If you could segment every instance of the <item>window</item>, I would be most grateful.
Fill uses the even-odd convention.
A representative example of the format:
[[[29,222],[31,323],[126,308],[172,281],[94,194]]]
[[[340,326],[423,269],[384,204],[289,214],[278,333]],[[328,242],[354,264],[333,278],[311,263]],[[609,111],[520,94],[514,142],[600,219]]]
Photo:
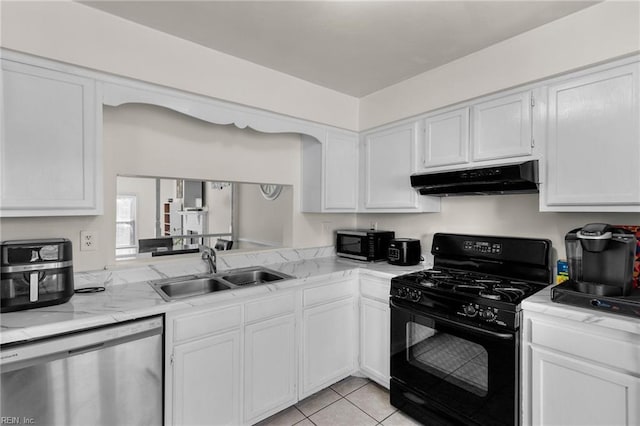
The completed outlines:
[[[136,254],[136,213],[137,199],[135,195],[117,195],[116,227],[116,257],[124,257],[131,256]]]

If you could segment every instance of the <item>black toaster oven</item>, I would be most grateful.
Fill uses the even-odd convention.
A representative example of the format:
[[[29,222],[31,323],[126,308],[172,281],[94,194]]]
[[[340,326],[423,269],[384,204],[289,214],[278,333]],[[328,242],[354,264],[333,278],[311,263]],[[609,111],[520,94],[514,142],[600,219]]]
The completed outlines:
[[[72,246],[70,240],[61,238],[55,239],[31,240],[13,240],[0,243],[0,298],[1,312],[9,312],[60,304],[68,301],[74,295],[74,284],[72,260]]]

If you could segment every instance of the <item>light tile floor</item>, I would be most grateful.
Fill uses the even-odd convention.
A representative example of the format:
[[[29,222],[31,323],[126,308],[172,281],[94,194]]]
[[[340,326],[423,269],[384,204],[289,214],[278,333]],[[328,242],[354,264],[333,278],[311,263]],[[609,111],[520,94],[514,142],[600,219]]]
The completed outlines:
[[[288,408],[257,424],[261,426],[370,426],[378,425],[391,426],[412,426],[420,424],[390,405],[388,390],[365,378],[351,376],[305,399],[294,406]]]

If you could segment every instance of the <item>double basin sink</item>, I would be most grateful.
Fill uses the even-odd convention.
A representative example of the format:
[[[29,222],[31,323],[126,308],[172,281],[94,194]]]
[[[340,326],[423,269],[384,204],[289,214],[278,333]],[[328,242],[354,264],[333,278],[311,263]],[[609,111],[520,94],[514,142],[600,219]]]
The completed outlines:
[[[155,280],[149,282],[152,287],[164,300],[169,301],[208,294],[215,292],[238,288],[245,286],[253,286],[273,282],[295,278],[295,277],[263,267],[250,267],[248,268],[240,268],[213,274],[207,274],[191,275]]]

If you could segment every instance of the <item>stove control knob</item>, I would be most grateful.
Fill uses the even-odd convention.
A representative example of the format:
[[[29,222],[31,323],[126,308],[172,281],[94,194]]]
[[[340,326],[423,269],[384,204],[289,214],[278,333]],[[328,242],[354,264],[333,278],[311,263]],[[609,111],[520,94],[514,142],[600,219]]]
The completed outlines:
[[[415,291],[415,290],[409,292],[409,299],[413,302],[417,302],[419,301],[421,297],[421,292],[419,291]]]
[[[472,305],[467,305],[463,307],[463,311],[467,316],[472,317],[476,316],[477,312],[476,308]]]
[[[496,319],[496,315],[493,311],[487,310],[483,310],[480,314],[481,318],[482,318],[485,320],[490,322],[495,320]]]
[[[406,299],[407,297],[407,290],[404,288],[399,288],[398,287],[396,296],[402,299]]]

